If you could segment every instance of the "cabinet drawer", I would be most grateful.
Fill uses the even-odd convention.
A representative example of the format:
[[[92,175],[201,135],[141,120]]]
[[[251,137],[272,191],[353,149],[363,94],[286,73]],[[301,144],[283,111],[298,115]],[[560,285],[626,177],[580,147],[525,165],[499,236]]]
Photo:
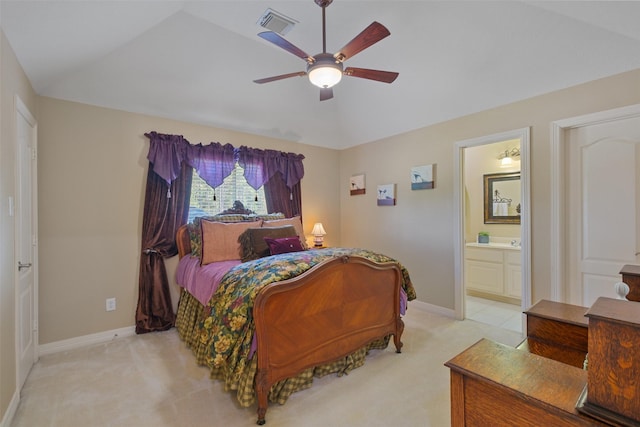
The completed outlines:
[[[503,251],[501,250],[490,249],[480,248],[471,248],[467,247],[465,250],[465,258],[475,260],[490,262],[501,263],[503,262]]]

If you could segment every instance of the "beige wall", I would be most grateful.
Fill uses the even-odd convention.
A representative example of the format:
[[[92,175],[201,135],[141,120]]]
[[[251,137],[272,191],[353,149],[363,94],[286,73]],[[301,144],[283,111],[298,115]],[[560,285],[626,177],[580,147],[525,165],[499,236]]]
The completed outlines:
[[[375,248],[402,261],[411,274],[419,300],[450,309],[454,309],[454,276],[453,147],[456,142],[531,126],[532,285],[534,302],[550,296],[550,221],[551,217],[550,148],[550,123],[556,120],[640,103],[640,70],[625,73],[420,129],[343,151],[340,157],[340,195],[343,244]],[[409,184],[410,167],[430,163],[437,163],[437,184],[434,190],[411,191]],[[398,183],[398,201],[396,207],[376,207],[375,186],[387,183]],[[359,173],[366,173],[367,194],[363,196],[350,196],[348,190],[349,176]],[[459,100],[464,103],[464,93]]]
[[[340,233],[337,198],[333,189],[337,187],[337,179],[338,151],[287,142],[203,126],[42,97],[38,100],[41,113],[40,126],[39,188],[40,272],[40,343],[44,344],[71,338],[133,325],[137,298],[138,274],[143,203],[147,164],[148,140],[143,133],[155,130],[162,133],[180,134],[193,143],[212,141],[295,152],[305,155],[305,176],[302,182],[304,227],[308,234],[315,220],[322,220],[328,230],[327,243],[337,242]],[[105,298],[117,298],[117,311],[105,312]],[[173,259],[168,264],[169,276],[172,281],[177,260]]]
[[[0,422],[5,416],[12,399],[16,393],[15,346],[15,282],[14,237],[15,217],[9,216],[8,199],[15,196],[16,153],[14,148],[16,131],[15,100],[17,94],[33,115],[37,119],[37,102],[36,95],[32,88],[3,32],[0,31],[0,193],[0,357]]]

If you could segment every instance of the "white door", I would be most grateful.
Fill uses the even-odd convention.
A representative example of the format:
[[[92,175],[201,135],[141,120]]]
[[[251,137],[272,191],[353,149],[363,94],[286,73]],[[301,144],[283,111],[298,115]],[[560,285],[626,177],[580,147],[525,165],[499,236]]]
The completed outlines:
[[[35,214],[36,202],[35,180],[36,164],[36,124],[34,118],[18,98],[16,103],[17,167],[16,198],[15,204],[16,226],[16,268],[17,272],[16,313],[17,382],[20,389],[23,385],[37,357],[36,347],[37,339],[37,247]]]
[[[616,297],[613,285],[621,279],[619,273],[623,265],[640,263],[638,256],[640,236],[640,116],[575,128],[568,131],[565,155],[567,160],[567,196],[565,203],[567,239],[568,271],[567,302],[588,307],[600,296]]]

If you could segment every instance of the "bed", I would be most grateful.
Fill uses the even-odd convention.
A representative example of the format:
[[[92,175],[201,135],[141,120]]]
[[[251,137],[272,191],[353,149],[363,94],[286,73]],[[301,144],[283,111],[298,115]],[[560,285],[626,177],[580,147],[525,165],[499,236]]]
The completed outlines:
[[[314,377],[319,377],[332,373],[339,376],[362,365],[369,350],[386,348],[392,337],[396,352],[400,353],[402,346],[401,338],[404,326],[401,316],[406,309],[407,301],[416,298],[407,270],[396,261],[384,255],[361,249],[343,248],[307,249],[300,238],[300,250],[278,252],[276,245],[275,255],[255,252],[255,247],[247,251],[247,233],[263,243],[265,233],[289,236],[270,239],[288,243],[302,235],[300,218],[269,220],[260,219],[249,224],[232,224],[215,218],[179,228],[177,242],[180,259],[176,278],[181,290],[176,320],[176,327],[182,339],[192,350],[198,363],[210,367],[212,378],[223,381],[226,390],[234,391],[241,406],[247,407],[257,402],[258,425],[264,424],[269,401],[283,404],[293,392],[310,387]],[[223,259],[214,255],[215,261],[203,263],[214,246],[225,242],[241,254],[240,259]],[[215,226],[229,233],[223,236],[218,232],[212,240],[205,227]],[[216,283],[212,290],[202,291],[203,281]],[[221,271],[210,272],[221,266]]]

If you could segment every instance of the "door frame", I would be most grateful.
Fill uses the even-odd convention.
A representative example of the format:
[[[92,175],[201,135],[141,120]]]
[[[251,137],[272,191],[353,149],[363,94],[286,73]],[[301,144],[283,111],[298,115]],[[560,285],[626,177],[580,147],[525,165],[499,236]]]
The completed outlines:
[[[628,106],[555,121],[551,123],[551,239],[551,260],[550,264],[551,272],[551,282],[550,297],[552,301],[567,302],[567,290],[565,278],[567,274],[566,261],[566,238],[565,211],[562,203],[566,196],[564,171],[566,163],[565,158],[565,148],[567,131],[578,128],[608,122],[640,117],[640,104]]]
[[[521,220],[521,252],[522,288],[521,307],[524,309],[529,307],[531,303],[531,241],[530,236],[531,232],[530,181],[530,127],[518,129],[481,137],[461,141],[454,143],[454,203],[455,221],[454,232],[454,310],[456,319],[463,320],[465,313],[464,282],[464,229],[465,225],[464,218],[465,207],[464,192],[464,148],[500,142],[513,139],[520,139],[521,179],[521,201],[522,205]]]
[[[33,161],[31,171],[31,178],[32,186],[31,190],[32,230],[32,236],[33,257],[32,261],[33,275],[33,338],[34,351],[33,358],[34,364],[39,359],[39,338],[38,315],[39,310],[38,293],[39,288],[38,259],[38,217],[37,169],[37,144],[38,126],[36,120],[19,96],[15,94],[14,101],[14,108],[15,114],[14,118],[15,132],[13,141],[16,161],[14,189],[14,197],[19,197],[20,169],[19,163],[20,159],[19,144],[17,130],[18,117],[22,116],[33,129]],[[19,274],[14,274],[15,308],[15,340],[16,362],[16,384],[20,384],[21,361],[19,339],[20,317],[19,304]],[[19,246],[18,238],[20,234],[18,221],[14,221],[14,265],[16,269],[19,261]]]

